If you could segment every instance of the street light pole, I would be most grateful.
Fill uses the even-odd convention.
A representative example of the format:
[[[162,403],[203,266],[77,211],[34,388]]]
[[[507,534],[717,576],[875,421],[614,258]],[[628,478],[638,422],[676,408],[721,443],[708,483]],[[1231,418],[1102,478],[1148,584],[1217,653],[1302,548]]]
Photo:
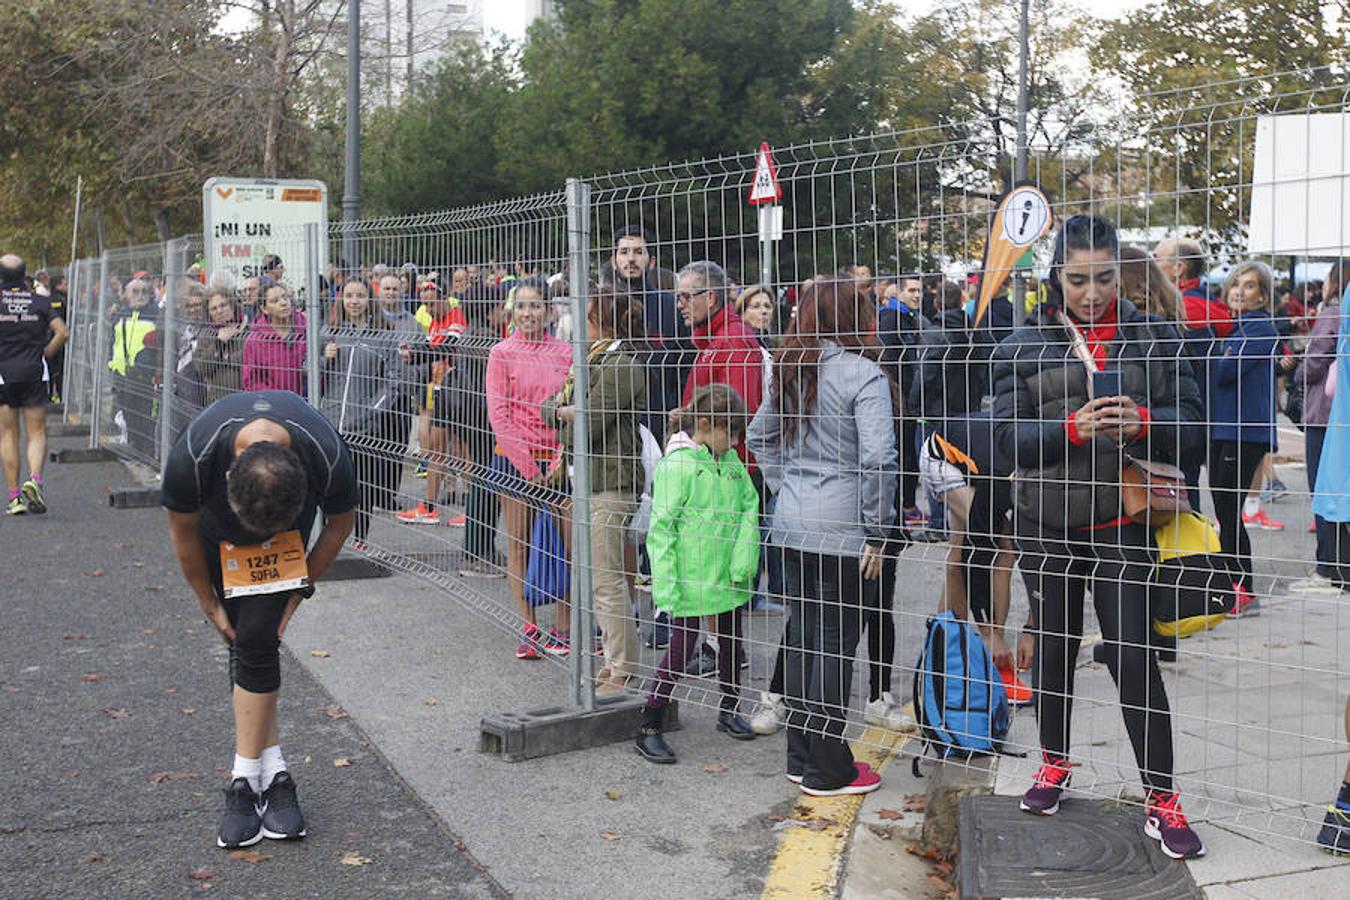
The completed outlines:
[[[348,271],[360,271],[359,248],[356,226],[361,214],[360,185],[360,87],[361,80],[360,53],[360,0],[348,0],[347,45],[347,71],[345,165],[344,193],[342,200],[343,231],[342,252]]]
[[[1027,122],[1029,103],[1028,64],[1029,56],[1029,0],[1020,0],[1019,41],[1019,63],[1015,158],[1014,163],[1014,183],[1027,180],[1028,154]],[[1020,326],[1026,321],[1026,280],[1023,273],[1015,271],[1013,277],[1013,324]]]

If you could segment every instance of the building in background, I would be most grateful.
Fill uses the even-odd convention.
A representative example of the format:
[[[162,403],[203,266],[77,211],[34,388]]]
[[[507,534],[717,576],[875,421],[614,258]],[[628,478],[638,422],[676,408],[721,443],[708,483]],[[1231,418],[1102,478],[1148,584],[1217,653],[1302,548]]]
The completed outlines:
[[[483,11],[484,0],[462,0],[456,3],[445,0],[383,0],[372,3],[367,0],[362,7],[365,63],[373,86],[382,88],[384,103],[391,103],[415,85],[417,74],[447,56],[459,41],[481,41],[485,34]]]
[[[556,12],[554,0],[525,0],[526,12],[526,19],[527,23],[531,24],[538,19],[543,18],[553,18]]]

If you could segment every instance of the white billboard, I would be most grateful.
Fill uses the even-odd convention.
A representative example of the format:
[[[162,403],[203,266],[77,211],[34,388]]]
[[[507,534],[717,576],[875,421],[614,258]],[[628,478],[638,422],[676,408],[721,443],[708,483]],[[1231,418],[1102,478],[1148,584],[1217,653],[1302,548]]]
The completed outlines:
[[[1248,251],[1253,255],[1270,254],[1318,257],[1350,256],[1350,113],[1293,113],[1259,117],[1257,122]]]
[[[270,254],[280,255],[284,270],[282,280],[301,292],[308,282],[311,264],[307,257],[305,225],[318,225],[317,260],[311,262],[316,275],[324,273],[328,262],[328,201],[326,184],[317,180],[276,180],[212,177],[203,185],[204,249],[208,283],[211,276],[220,271],[232,272],[238,282],[245,278],[261,276],[263,259]]]

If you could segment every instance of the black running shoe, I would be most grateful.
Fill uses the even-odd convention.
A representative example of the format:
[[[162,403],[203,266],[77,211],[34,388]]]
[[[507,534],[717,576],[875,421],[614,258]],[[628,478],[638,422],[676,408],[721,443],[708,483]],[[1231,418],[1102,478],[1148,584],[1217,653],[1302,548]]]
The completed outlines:
[[[287,840],[305,837],[307,833],[303,816],[298,805],[295,783],[287,771],[282,771],[275,775],[270,786],[263,791],[261,803],[261,834],[267,838],[277,840]]]
[[[247,779],[241,777],[234,779],[225,790],[225,810],[222,816],[217,843],[220,848],[235,849],[250,846],[259,842],[263,835],[263,823],[258,811],[259,797],[252,789]]]

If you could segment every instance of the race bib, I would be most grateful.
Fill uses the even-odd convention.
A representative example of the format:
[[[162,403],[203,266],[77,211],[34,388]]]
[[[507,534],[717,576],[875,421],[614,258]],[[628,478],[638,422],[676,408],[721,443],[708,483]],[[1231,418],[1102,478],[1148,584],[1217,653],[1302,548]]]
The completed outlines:
[[[223,580],[223,592],[226,599],[254,595],[278,593],[305,587],[309,582],[304,544],[299,532],[294,530],[281,533],[258,545],[237,545],[222,541],[219,546]]]

